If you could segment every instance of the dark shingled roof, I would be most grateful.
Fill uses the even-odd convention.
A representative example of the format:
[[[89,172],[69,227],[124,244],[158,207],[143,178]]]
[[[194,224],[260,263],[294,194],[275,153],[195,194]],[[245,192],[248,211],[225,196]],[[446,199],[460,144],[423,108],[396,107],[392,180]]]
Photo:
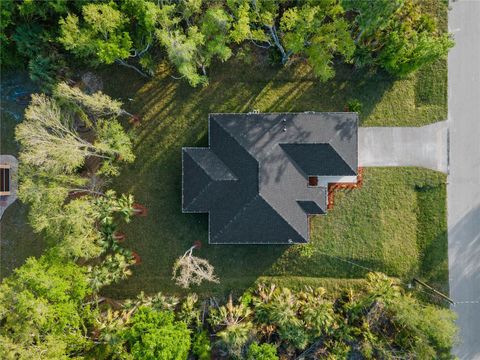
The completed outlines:
[[[209,212],[209,242],[216,244],[250,243],[261,244],[304,243],[309,240],[308,214],[326,214],[327,192],[325,187],[308,187],[308,176],[353,176],[357,174],[357,139],[358,117],[356,113],[312,113],[228,114],[210,114],[209,119],[209,148],[183,148],[182,156],[183,166],[182,205],[183,212]]]

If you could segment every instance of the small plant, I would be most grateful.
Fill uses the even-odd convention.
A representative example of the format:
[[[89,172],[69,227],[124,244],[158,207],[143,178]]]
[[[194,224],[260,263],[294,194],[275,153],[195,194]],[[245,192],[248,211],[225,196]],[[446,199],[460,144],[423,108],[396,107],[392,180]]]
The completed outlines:
[[[360,113],[362,111],[363,105],[358,99],[349,99],[346,106],[347,111]]]
[[[247,353],[247,360],[278,360],[279,358],[276,353],[276,348],[274,345],[266,343],[260,344],[254,342],[250,346]]]

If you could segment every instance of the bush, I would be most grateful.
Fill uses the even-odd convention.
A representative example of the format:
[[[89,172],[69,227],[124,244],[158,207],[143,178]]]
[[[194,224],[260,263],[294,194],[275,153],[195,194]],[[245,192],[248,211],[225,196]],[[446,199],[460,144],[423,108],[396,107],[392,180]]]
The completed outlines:
[[[279,359],[276,353],[276,348],[274,345],[265,343],[264,344],[252,343],[248,350],[247,356],[247,360],[277,360]]]
[[[348,111],[360,113],[362,111],[363,105],[358,99],[349,99],[347,103]]]
[[[210,360],[211,358],[211,349],[210,340],[208,335],[206,331],[201,331],[203,332],[200,332],[195,335],[193,344],[192,349],[193,354],[197,356],[199,360]]]
[[[190,331],[184,322],[174,320],[174,313],[170,311],[157,311],[147,307],[141,307],[135,314],[132,319],[131,325],[123,334],[123,338],[127,343],[130,352],[135,359],[142,360],[183,360],[187,359],[190,346]]]

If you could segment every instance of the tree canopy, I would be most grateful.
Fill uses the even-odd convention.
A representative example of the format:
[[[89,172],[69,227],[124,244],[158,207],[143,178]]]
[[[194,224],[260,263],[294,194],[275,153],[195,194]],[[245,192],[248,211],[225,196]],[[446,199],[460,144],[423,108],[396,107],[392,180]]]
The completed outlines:
[[[135,359],[150,360],[183,360],[187,358],[190,347],[190,332],[184,322],[174,321],[174,313],[169,311],[157,311],[147,307],[141,307],[132,318],[130,326],[126,329],[123,335],[130,349],[130,352]]]
[[[97,292],[109,281],[98,287],[93,286],[99,273],[62,259],[51,252],[37,260],[31,258],[0,285],[0,355],[5,359],[16,358],[65,359],[69,358],[172,359],[185,360],[191,352],[200,358],[250,359],[307,358],[387,358],[394,357],[452,359],[450,352],[456,333],[453,311],[422,302],[400,288],[396,281],[382,274],[372,273],[368,275],[366,287],[360,292],[345,289],[341,296],[333,296],[321,288],[297,290],[263,284],[246,292],[236,304],[230,297],[227,303],[206,302],[198,303],[198,297],[191,293],[182,300],[160,294],[153,296],[139,295],[137,299],[103,303]],[[206,330],[216,335],[210,339],[206,334]]]
[[[32,77],[45,85],[54,83],[55,79],[64,75],[70,61],[68,54],[72,54],[76,60],[93,66],[116,63],[133,69],[143,76],[153,75],[157,64],[166,58],[176,71],[172,76],[185,79],[193,86],[208,84],[208,69],[217,61],[226,61],[235,53],[240,45],[268,49],[270,56],[286,66],[295,58],[305,58],[321,82],[334,76],[334,59],[350,63],[353,53],[356,66],[379,66],[394,75],[405,75],[436,59],[444,57],[453,44],[449,35],[438,27],[433,16],[427,14],[419,2],[412,0],[380,0],[376,1],[350,0],[308,0],[296,2],[263,0],[175,1],[132,0],[101,2],[91,0],[73,1],[50,1],[37,4],[31,1],[16,2],[7,0],[2,5],[2,64],[19,64],[18,57],[25,59]]]
[[[0,328],[0,358],[5,359],[66,359],[74,356],[77,351],[87,349],[94,344],[87,339],[87,327],[92,323],[95,312],[85,303],[85,298],[91,293],[85,269],[71,262],[66,262],[44,256],[39,259],[29,258],[24,265],[15,270],[14,274],[4,280],[0,286],[0,320],[2,324]]]
[[[368,64],[378,65],[394,75],[406,75],[437,59],[446,57],[449,50],[454,44],[449,34],[440,30],[433,17],[423,12],[420,3],[412,0],[397,0],[393,1],[387,0],[374,1],[354,0],[343,0],[344,6],[356,14],[354,23],[356,30],[357,56],[357,63],[361,66]]]
[[[116,173],[118,160],[125,162],[131,162],[134,158],[131,148],[131,142],[114,116],[119,114],[120,110],[117,102],[102,94],[89,95],[83,94],[78,90],[73,90],[65,84],[60,84],[55,90],[55,97],[49,97],[43,94],[34,94],[30,104],[26,110],[24,121],[16,127],[16,139],[21,145],[20,159],[25,164],[32,165],[57,174],[71,173],[83,166],[87,157],[95,157],[105,160],[100,171],[107,173]],[[76,129],[77,118],[84,121],[96,134],[94,141],[90,141],[81,136]]]
[[[54,88],[53,96],[49,97],[43,94],[33,94],[32,100],[25,113],[25,119],[16,127],[16,137],[21,147],[19,156],[21,160],[19,194],[20,199],[30,205],[29,219],[34,231],[43,233],[49,242],[56,247],[58,254],[66,258],[94,258],[99,256],[115,243],[104,239],[114,232],[112,216],[117,213],[127,214],[123,217],[127,222],[132,214],[133,199],[102,190],[106,178],[117,174],[119,163],[133,161],[134,157],[130,139],[116,118],[126,113],[121,107],[121,103],[101,93],[85,94],[79,89],[62,83]],[[77,130],[82,125],[88,130],[87,136]],[[96,158],[101,162],[87,166],[86,162]]]
[[[117,59],[122,60],[129,57],[132,44],[131,38],[125,27],[127,20],[120,10],[119,11],[113,3],[105,4],[103,3],[93,4],[87,4],[82,7],[82,21],[74,14],[70,14],[64,19],[60,19],[60,36],[59,40],[64,47],[78,57],[89,61],[93,64],[105,63],[106,64],[111,64]]]

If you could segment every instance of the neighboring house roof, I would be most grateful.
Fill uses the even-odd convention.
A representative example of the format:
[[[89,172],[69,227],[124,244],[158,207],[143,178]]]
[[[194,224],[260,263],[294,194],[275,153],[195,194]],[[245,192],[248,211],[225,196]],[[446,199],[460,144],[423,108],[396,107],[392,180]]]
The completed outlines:
[[[304,243],[309,241],[308,214],[325,214],[327,205],[327,191],[325,187],[308,187],[308,176],[353,176],[357,174],[357,139],[358,117],[356,113],[281,113],[209,114],[209,148],[183,148],[182,155],[183,168],[182,205],[183,212],[209,213],[209,242],[215,244],[275,244]]]

